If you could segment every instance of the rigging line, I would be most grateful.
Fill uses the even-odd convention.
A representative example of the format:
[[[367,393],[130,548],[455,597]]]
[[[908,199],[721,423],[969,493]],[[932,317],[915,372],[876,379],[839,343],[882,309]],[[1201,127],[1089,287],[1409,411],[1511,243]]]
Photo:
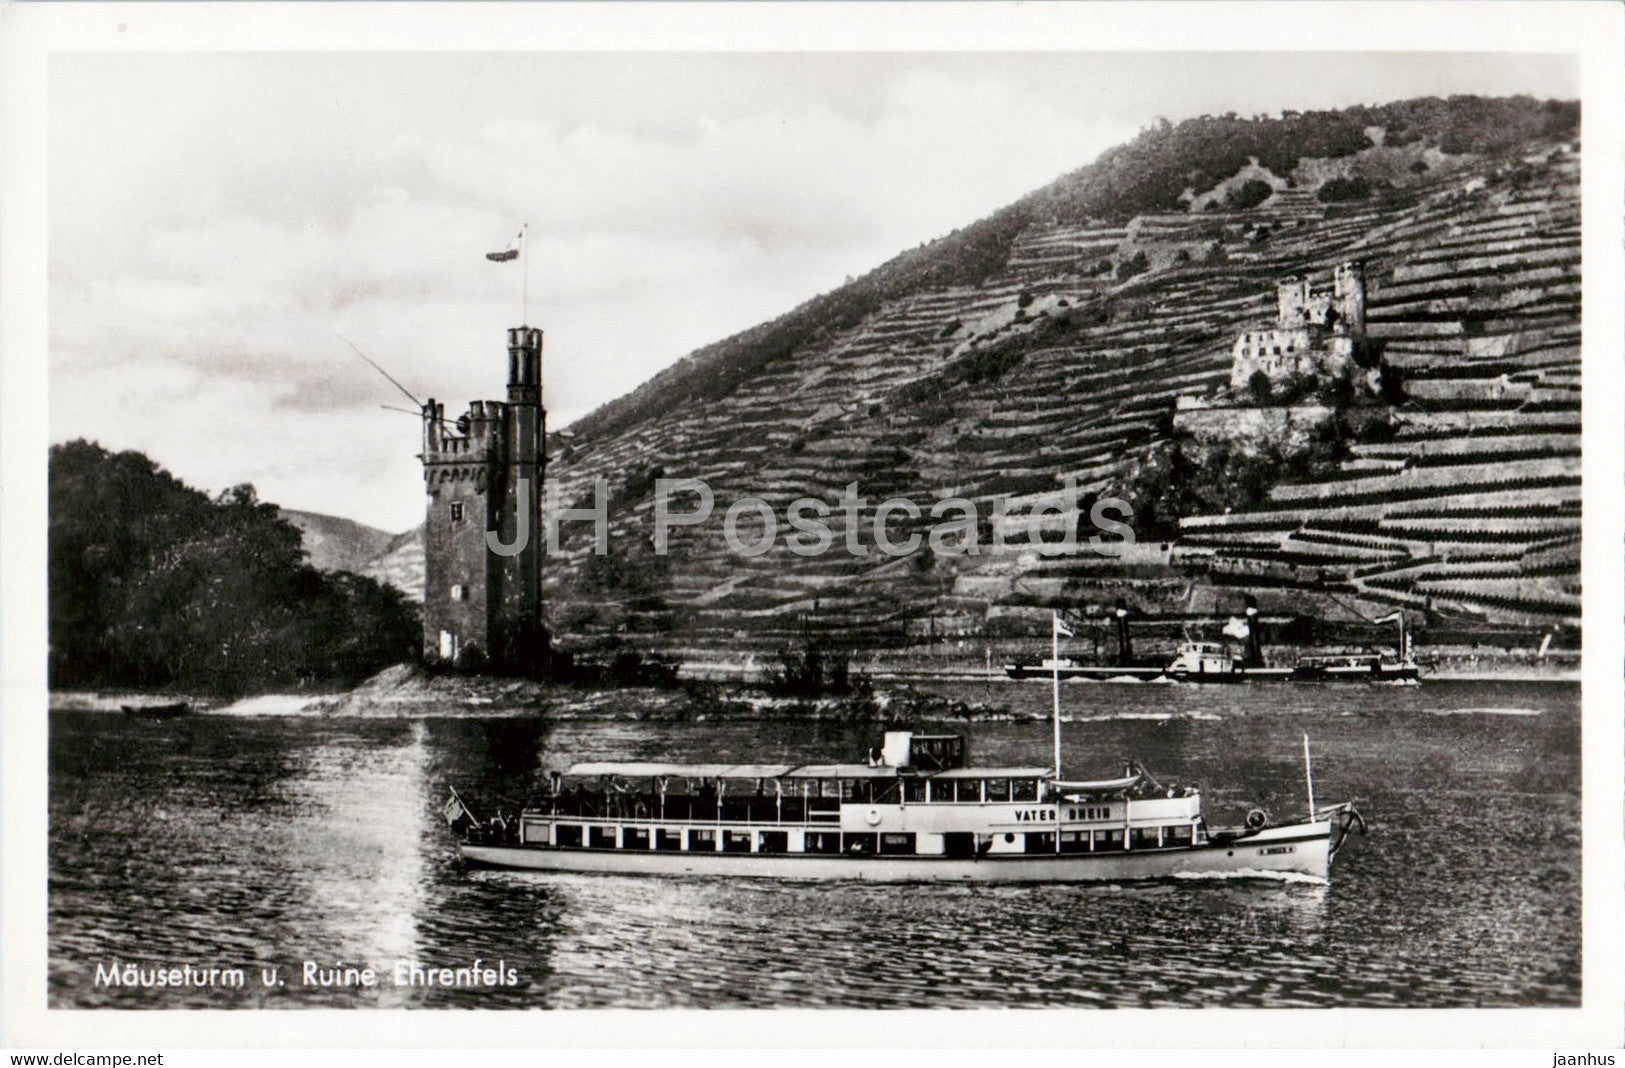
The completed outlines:
[[[421,409],[424,404],[410,392],[396,379],[377,363],[369,357],[351,341],[335,331],[335,335],[343,341],[359,356],[382,375],[408,398]]]
[[[1365,623],[1372,625],[1377,625],[1375,618],[1366,616],[1360,611],[1342,601],[1335,592],[1326,591],[1327,597],[1340,607]],[[1395,611],[1403,612],[1405,608],[1404,604],[1395,607]]]
[[[417,412],[389,405],[380,404],[379,407],[385,410],[413,416],[419,418],[425,418],[424,412]],[[431,420],[444,430],[451,432],[452,428],[451,422],[443,417],[435,417]]]

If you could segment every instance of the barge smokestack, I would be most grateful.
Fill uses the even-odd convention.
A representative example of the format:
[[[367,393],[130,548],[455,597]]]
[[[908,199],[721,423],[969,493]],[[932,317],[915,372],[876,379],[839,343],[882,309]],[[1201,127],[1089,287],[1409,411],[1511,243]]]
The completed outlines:
[[[1128,623],[1129,610],[1124,599],[1120,597],[1115,601],[1114,614],[1118,643],[1118,666],[1133,666],[1133,659],[1131,641]]]

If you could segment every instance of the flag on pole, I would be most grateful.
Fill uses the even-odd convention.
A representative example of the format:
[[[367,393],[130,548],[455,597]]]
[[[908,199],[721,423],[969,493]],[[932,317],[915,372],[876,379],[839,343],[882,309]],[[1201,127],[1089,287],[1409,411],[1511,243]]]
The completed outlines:
[[[472,815],[453,789],[449,798],[442,808],[442,814],[449,825],[455,825],[460,818],[467,817],[472,819]]]
[[[519,258],[524,231],[523,227],[511,244],[501,251],[486,253],[486,258],[493,262],[507,262]]]
[[[1058,614],[1052,612],[1052,619],[1056,634],[1061,636],[1074,637],[1074,631],[1062,622]]]
[[[1239,617],[1231,617],[1223,629],[1223,633],[1228,636],[1244,640],[1249,637],[1250,629],[1247,621]]]

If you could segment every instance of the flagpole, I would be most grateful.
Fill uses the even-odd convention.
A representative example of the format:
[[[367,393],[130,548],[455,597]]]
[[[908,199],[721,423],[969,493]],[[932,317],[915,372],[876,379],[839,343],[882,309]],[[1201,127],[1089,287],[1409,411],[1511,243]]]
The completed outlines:
[[[526,237],[528,230],[528,222],[522,224],[520,235],[520,257],[522,264],[522,307],[521,326],[528,326],[528,264],[529,260],[526,245]]]
[[[1058,643],[1060,626],[1057,614],[1052,611],[1052,712],[1055,778],[1059,781],[1061,774],[1060,700],[1059,693],[1059,660]]]
[[[1303,736],[1308,814],[1310,822],[1314,822],[1316,814],[1309,738],[1306,731]]]

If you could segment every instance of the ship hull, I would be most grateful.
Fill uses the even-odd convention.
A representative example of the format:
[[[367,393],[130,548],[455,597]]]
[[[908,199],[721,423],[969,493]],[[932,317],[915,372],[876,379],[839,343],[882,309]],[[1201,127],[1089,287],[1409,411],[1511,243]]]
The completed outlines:
[[[1060,669],[1058,674],[1061,681],[1082,680],[1102,682],[1136,682],[1167,681],[1202,684],[1222,684],[1288,682],[1341,682],[1345,683],[1418,682],[1419,672],[1415,667],[1351,668],[1238,668],[1233,670],[1204,672],[1179,669],[1090,667],[1074,666]],[[1046,669],[1010,665],[1005,670],[1007,677],[1017,681],[1050,681],[1056,673]]]
[[[979,857],[814,855],[567,848],[543,846],[463,844],[458,848],[471,864],[493,868],[554,872],[670,876],[707,876],[814,881],[849,881],[902,883],[985,883],[1024,884],[1140,880],[1191,877],[1305,876],[1322,880],[1329,878],[1331,822],[1319,821],[1268,829],[1229,843],[1211,842],[1189,848],[1073,854],[992,854]]]

